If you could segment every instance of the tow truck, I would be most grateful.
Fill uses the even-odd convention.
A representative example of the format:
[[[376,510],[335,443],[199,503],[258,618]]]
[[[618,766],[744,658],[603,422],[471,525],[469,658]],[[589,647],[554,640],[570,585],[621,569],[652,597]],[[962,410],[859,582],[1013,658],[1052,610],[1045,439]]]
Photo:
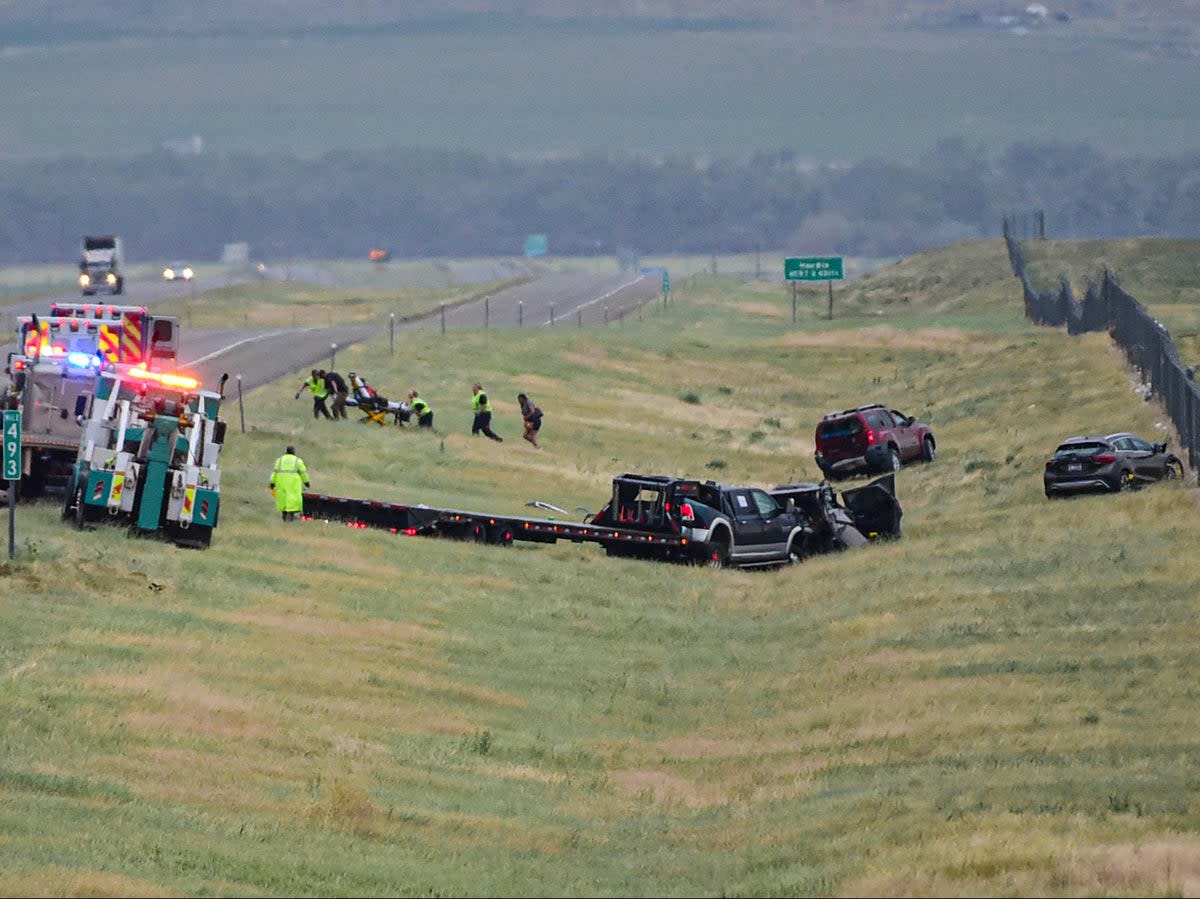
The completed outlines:
[[[202,548],[209,546],[218,519],[220,492],[219,456],[226,432],[225,422],[218,417],[227,374],[222,377],[219,391],[203,390],[191,376],[150,371],[140,366],[119,365],[99,373],[95,394],[86,398],[83,432],[65,492],[61,516],[81,529],[102,522],[126,525],[135,534],[162,536],[180,546]]]
[[[382,528],[401,535],[445,537],[505,546],[517,541],[554,543],[560,540],[601,545],[609,556],[621,556],[715,567],[772,567],[796,563],[814,554],[858,547],[880,537],[899,537],[902,511],[895,494],[894,473],[838,495],[827,483],[782,485],[770,491],[754,487],[733,487],[712,482],[668,476],[625,473],[613,479],[610,498],[600,511],[580,522],[489,513],[343,497],[304,492],[302,520],[339,521],[356,528]]]
[[[22,498],[31,498],[62,490],[73,466],[80,441],[84,401],[95,392],[101,371],[118,365],[142,366],[149,370],[175,367],[178,348],[179,329],[178,318],[151,314],[146,307],[77,302],[53,304],[46,315],[30,314],[17,319],[18,352],[9,353],[6,371],[10,378],[0,406],[22,411]]]

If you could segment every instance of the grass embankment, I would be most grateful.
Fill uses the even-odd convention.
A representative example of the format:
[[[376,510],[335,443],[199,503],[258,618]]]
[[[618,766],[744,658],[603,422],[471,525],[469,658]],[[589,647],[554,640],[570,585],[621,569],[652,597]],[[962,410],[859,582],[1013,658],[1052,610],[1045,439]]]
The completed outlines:
[[[1146,307],[1168,330],[1184,364],[1200,362],[1200,264],[1194,240],[1172,239],[1130,239],[1102,241],[1031,241],[1025,245],[1028,265],[1039,289],[1055,289],[1063,276],[1070,282],[1077,298],[1083,299],[1089,281],[1098,284],[1106,267],[1112,272],[1122,287]]]
[[[694,278],[661,304],[606,329],[405,336],[391,356],[385,339],[345,350],[345,362],[390,394],[416,383],[435,408],[441,436],[356,423],[312,422],[289,380],[247,395],[248,434],[232,428],[224,451],[222,520],[209,551],[185,551],[104,528],[77,534],[49,506],[19,510],[17,563],[3,566],[1,825],[4,893],[119,895],[1167,895],[1194,892],[1200,881],[1195,741],[1198,625],[1194,490],[1174,483],[1120,496],[1047,503],[1039,481],[1045,455],[1064,434],[1122,427],[1155,434],[1155,409],[1138,395],[1106,338],[1027,326],[1001,243],[993,240],[912,258],[840,289],[834,321],[823,321],[823,293],[793,321],[785,287]],[[823,412],[877,398],[928,418],[941,442],[938,461],[900,472],[905,538],[775,572],[712,571],[609,558],[592,545],[487,547],[278,520],[265,487],[272,458],[295,441],[321,491],[516,513],[530,498],[595,509],[618,471],[673,473],[765,484],[813,478],[811,431]],[[492,393],[502,445],[469,436],[469,384],[479,378]],[[543,451],[520,441],[514,394],[523,389],[546,409]]]

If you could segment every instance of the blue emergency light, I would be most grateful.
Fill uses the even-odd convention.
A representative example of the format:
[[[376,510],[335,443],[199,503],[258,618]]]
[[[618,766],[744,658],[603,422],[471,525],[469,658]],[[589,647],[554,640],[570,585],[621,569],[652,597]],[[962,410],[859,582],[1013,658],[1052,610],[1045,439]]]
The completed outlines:
[[[97,355],[80,352],[69,352],[66,357],[67,363],[73,367],[83,369],[98,369],[100,365],[100,360]]]

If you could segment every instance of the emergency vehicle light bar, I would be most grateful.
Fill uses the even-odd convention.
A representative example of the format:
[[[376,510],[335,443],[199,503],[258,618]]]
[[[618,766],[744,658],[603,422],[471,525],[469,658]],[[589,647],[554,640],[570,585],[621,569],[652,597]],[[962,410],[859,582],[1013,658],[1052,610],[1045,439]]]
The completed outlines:
[[[191,377],[166,373],[152,372],[142,367],[133,367],[127,370],[130,376],[141,380],[152,381],[159,383],[165,386],[179,388],[186,390],[196,390],[199,386],[199,381]]]
[[[96,355],[80,352],[69,352],[66,357],[69,365],[78,368],[98,368],[100,365],[100,360]]]

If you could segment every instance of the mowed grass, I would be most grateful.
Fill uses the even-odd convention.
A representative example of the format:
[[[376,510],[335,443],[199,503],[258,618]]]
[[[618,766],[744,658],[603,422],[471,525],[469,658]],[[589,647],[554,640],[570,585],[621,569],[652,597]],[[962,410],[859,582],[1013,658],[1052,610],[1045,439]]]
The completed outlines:
[[[1126,495],[1047,503],[1040,482],[1044,457],[1065,434],[1124,427],[1150,434],[1162,423],[1102,333],[1076,337],[1026,324],[1001,243],[991,240],[909,259],[849,284],[831,323],[815,300],[793,320],[788,287],[691,277],[670,298],[605,329],[404,335],[344,349],[338,367],[359,370],[388,395],[417,385],[434,406],[439,434],[312,420],[289,379],[247,394],[245,434],[232,407],[223,461],[223,513],[210,550],[190,552],[105,527],[80,534],[60,522],[52,504],[18,509],[16,561],[2,566],[1,892],[10,895],[1184,895],[1200,889],[1197,789],[1195,487],[1169,483]],[[774,572],[719,571],[608,558],[594,545],[483,547],[313,522],[281,524],[266,487],[272,459],[294,441],[320,492],[518,514],[532,498],[595,510],[620,471],[668,473],[766,485],[815,478],[811,431],[822,413],[877,398],[928,418],[940,439],[938,460],[899,473],[904,539]],[[470,436],[469,386],[477,378],[491,391],[503,445]],[[523,389],[547,411],[541,452],[520,441],[514,394]]]

